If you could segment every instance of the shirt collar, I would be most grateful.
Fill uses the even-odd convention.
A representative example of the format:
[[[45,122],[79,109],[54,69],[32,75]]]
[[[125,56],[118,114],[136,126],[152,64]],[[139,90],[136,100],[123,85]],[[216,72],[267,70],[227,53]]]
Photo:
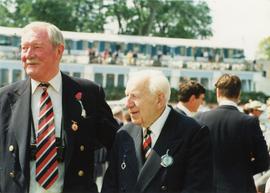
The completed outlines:
[[[189,110],[189,109],[185,107],[182,103],[183,102],[179,102],[178,104],[177,102],[177,106],[180,110],[184,111],[184,113],[188,116],[192,116],[192,112],[190,111]]]
[[[62,82],[61,72],[60,71],[55,75],[57,76],[55,76],[48,82],[53,89],[59,93],[61,88]],[[32,93],[33,95],[34,93],[41,82],[37,81],[33,79],[31,79],[31,83]]]
[[[161,115],[149,128],[151,128],[151,130],[154,136],[158,136],[160,133],[171,110],[167,105],[165,109]],[[147,128],[143,128],[143,132],[145,132],[145,129]]]
[[[234,107],[238,108],[237,104],[233,101],[227,99],[223,99],[219,101],[219,106],[226,105],[234,106]]]

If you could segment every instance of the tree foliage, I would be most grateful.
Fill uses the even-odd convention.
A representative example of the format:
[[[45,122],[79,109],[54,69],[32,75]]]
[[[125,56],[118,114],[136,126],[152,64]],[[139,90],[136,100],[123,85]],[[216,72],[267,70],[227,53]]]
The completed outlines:
[[[21,27],[32,21],[38,20],[47,21],[53,23],[63,30],[91,32],[104,32],[104,25],[113,19],[117,22],[117,26],[120,34],[139,35],[148,35],[168,37],[193,38],[205,38],[212,35],[211,28],[212,17],[209,14],[209,9],[206,3],[202,1],[195,3],[191,0],[187,1],[153,0],[118,0],[112,1],[90,0],[17,0],[0,0],[0,13],[2,17],[0,24],[7,26]]]
[[[197,38],[204,38],[208,37],[212,35],[211,27],[212,19],[209,13],[209,8],[205,2],[201,1],[197,3],[193,3],[193,1],[175,1],[147,0],[149,1],[141,0],[132,0],[132,4],[128,5],[125,0],[118,0],[117,3],[111,4],[108,10],[107,15],[114,17],[118,21],[119,33],[123,34],[144,35],[149,35],[166,37]]]
[[[1,25],[17,27],[21,27],[32,21],[43,21],[50,22],[58,26],[61,30],[74,31],[97,32],[103,32],[103,26],[105,22],[105,15],[101,12],[103,5],[99,3],[99,0],[75,0],[77,1],[69,0],[26,0],[9,0],[0,2],[0,14],[5,16],[1,18],[8,18],[4,21],[1,21]],[[12,8],[8,9],[11,4]],[[1,8],[5,8],[3,12]]]
[[[258,54],[260,59],[263,59],[270,60],[270,37],[268,37],[264,39],[260,42],[259,47]]]

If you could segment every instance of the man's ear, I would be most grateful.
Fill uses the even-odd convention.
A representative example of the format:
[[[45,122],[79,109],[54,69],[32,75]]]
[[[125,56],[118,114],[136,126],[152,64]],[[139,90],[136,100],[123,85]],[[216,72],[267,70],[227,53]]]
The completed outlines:
[[[61,44],[57,46],[57,52],[58,56],[60,56],[61,57],[64,51],[64,46],[65,45]]]
[[[193,102],[196,98],[197,97],[193,94],[189,99],[189,102]]]
[[[219,97],[220,97],[220,92],[218,88],[216,88],[216,96]]]
[[[165,97],[164,93],[158,93],[157,96],[157,104],[160,108],[161,107],[165,106]]]

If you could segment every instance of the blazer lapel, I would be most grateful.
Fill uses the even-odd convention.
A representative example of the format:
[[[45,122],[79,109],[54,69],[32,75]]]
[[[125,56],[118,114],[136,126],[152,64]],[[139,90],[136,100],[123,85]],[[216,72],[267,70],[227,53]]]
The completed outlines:
[[[133,125],[131,126],[132,131],[131,132],[121,131],[119,132],[124,136],[122,137],[126,139],[123,141],[121,141],[121,157],[119,158],[119,162],[121,166],[125,163],[127,168],[131,168],[127,171],[131,171],[134,173],[133,176],[137,176],[135,178],[136,180],[137,177],[142,166],[141,144],[142,138],[142,129],[139,127]]]
[[[30,112],[31,104],[31,92],[30,79],[26,80],[28,81],[23,81],[21,85],[20,83],[17,90],[16,88],[12,93],[9,93],[9,99],[11,111],[10,127],[10,131],[15,134],[14,135],[16,139],[18,147],[19,159],[20,165],[23,173],[18,180],[22,183],[21,184],[23,187],[25,184],[25,179],[28,179],[29,175],[29,165],[27,159],[29,159],[29,149],[28,147],[30,142],[30,138],[31,122],[30,116],[31,110]]]
[[[161,167],[161,158],[162,156],[167,154],[168,151],[168,155],[173,157],[174,153],[178,149],[180,142],[179,140],[175,140],[173,139],[174,135],[175,123],[173,114],[176,113],[171,107],[171,111],[160,134],[160,135],[149,156],[142,168],[137,179],[137,184],[136,182],[135,190],[139,192],[143,192],[155,176]]]
[[[62,122],[62,126],[66,148],[65,155],[65,167],[67,168],[71,159],[72,153],[74,149],[74,135],[76,131],[72,130],[72,125],[73,121],[78,122],[77,117],[78,117],[78,113],[76,109],[78,108],[78,103],[74,95],[78,92],[82,92],[82,91],[78,89],[80,88],[78,84],[72,80],[71,79],[71,78],[66,75],[62,73]]]
[[[138,170],[140,171],[143,165],[142,154],[141,149],[142,151],[142,128],[139,128],[138,131],[137,135],[134,142],[135,146],[136,154],[138,165],[137,172]]]

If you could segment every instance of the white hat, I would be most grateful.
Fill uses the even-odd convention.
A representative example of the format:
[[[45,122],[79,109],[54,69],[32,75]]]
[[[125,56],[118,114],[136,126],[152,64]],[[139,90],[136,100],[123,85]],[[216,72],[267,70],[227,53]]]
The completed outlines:
[[[118,106],[114,106],[116,107],[113,107],[112,111],[113,115],[114,115],[121,112],[123,110],[122,107]]]
[[[265,109],[265,105],[259,101],[255,100],[251,101],[250,100],[248,107],[252,109],[256,109],[260,111],[264,111]]]

